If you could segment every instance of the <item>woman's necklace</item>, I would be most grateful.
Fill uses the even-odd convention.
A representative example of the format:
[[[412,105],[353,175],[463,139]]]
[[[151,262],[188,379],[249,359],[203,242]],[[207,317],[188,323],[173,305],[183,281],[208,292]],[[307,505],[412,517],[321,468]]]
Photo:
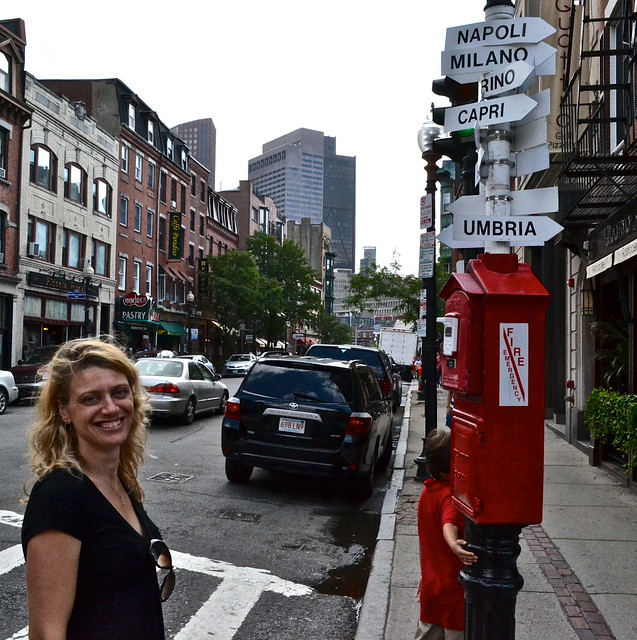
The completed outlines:
[[[99,480],[105,480],[108,485],[118,498],[122,506],[125,507],[126,505],[124,498],[119,491],[116,486],[108,477],[104,476],[98,476],[93,474],[89,474],[93,479],[94,483],[99,477],[97,484],[99,484]],[[121,487],[121,482],[120,485]]]

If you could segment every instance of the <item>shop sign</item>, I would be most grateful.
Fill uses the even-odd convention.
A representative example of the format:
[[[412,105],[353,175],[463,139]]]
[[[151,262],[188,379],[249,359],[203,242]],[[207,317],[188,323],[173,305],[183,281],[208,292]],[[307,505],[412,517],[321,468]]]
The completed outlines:
[[[121,320],[129,322],[134,321],[148,321],[150,318],[151,304],[151,300],[148,296],[138,294],[134,292],[130,292],[121,298]]]
[[[27,284],[31,286],[35,286],[54,290],[68,294],[77,290],[85,291],[85,287],[84,278],[78,275],[78,278],[70,278],[48,275],[44,273],[34,272],[27,272]],[[87,293],[89,298],[93,298],[98,296],[99,290],[96,285],[89,285]]]
[[[184,231],[182,227],[182,214],[179,212],[171,212],[169,219],[169,244],[168,259],[180,259],[183,257]]]

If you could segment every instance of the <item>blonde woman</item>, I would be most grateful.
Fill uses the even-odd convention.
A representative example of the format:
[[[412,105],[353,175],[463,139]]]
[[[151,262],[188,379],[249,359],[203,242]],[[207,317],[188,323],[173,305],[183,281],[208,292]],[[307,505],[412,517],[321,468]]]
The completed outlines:
[[[100,340],[87,339],[71,341],[61,346],[47,367],[47,377],[38,402],[36,419],[28,434],[32,467],[35,481],[29,495],[22,531],[22,542],[26,560],[26,578],[30,640],[163,640],[165,636],[161,604],[172,592],[174,579],[170,554],[157,529],[142,506],[143,492],[136,476],[145,450],[147,401],[135,367],[118,346]],[[158,584],[156,567],[167,569],[161,589]]]

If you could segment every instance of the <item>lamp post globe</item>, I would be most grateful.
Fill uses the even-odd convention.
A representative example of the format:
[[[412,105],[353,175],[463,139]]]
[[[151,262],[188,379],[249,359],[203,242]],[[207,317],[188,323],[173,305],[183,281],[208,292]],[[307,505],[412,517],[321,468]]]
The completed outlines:
[[[187,347],[188,353],[192,353],[192,334],[191,327],[192,311],[192,307],[195,297],[192,291],[189,291],[186,297],[188,317],[187,336]]]

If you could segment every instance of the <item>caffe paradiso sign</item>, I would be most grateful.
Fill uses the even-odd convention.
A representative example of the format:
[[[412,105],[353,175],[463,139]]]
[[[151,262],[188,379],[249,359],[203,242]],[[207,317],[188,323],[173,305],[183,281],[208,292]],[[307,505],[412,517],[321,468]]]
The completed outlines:
[[[121,298],[121,320],[130,322],[141,321],[150,321],[151,311],[152,299],[145,295],[141,295],[131,291]]]

